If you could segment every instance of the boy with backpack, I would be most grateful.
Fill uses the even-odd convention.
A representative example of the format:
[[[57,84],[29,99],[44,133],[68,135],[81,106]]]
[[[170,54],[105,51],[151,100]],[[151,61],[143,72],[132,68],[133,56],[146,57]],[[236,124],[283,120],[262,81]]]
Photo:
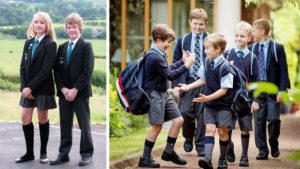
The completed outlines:
[[[253,22],[253,38],[256,43],[250,46],[250,50],[257,55],[259,75],[259,81],[265,81],[273,83],[279,87],[279,91],[283,91],[290,87],[290,83],[288,75],[288,70],[286,56],[285,51],[283,45],[275,42],[270,38],[269,34],[271,27],[270,21],[263,19],[259,19]],[[279,157],[280,154],[279,149],[279,144],[278,140],[280,133],[280,118],[279,105],[281,101],[281,96],[279,92],[277,95],[262,93],[258,98],[259,110],[254,114],[255,134],[255,140],[256,146],[259,150],[259,155],[255,158],[258,160],[264,160],[268,159],[269,150],[266,138],[266,126],[268,120],[268,128],[269,144],[271,148],[271,155],[275,158]]]
[[[207,37],[204,41],[205,51],[206,55],[205,72],[205,80],[207,85],[205,87],[205,94],[200,93],[200,97],[194,98],[192,102],[200,102],[204,103],[204,121],[206,126],[205,139],[205,155],[204,159],[200,159],[198,163],[201,168],[209,169],[213,169],[212,162],[212,155],[214,144],[214,135],[218,127],[220,150],[220,154],[218,166],[218,169],[227,169],[227,164],[226,157],[228,146],[228,130],[232,124],[232,115],[231,110],[232,98],[229,94],[229,92],[233,87],[233,79],[234,77],[232,73],[233,71],[229,64],[226,64],[226,60],[223,55],[226,45],[226,41],[223,35],[217,33],[213,33]]]
[[[194,98],[202,91],[203,93],[204,87],[198,87],[183,93],[179,97],[179,92],[180,84],[190,84],[196,81],[200,78],[201,66],[203,66],[205,58],[204,47],[203,43],[208,34],[205,30],[208,20],[207,14],[204,9],[196,8],[191,11],[189,18],[189,23],[191,30],[191,32],[179,38],[176,47],[174,51],[173,64],[182,58],[182,50],[190,51],[196,53],[196,60],[194,64],[190,67],[188,71],[180,76],[172,82],[172,86],[174,89],[174,93],[178,98],[180,97],[178,105],[180,111],[184,119],[184,122],[182,130],[182,134],[185,139],[184,144],[184,150],[187,152],[191,152],[193,149],[193,144],[195,144],[195,148],[197,152],[198,156],[204,156],[204,143],[205,129],[203,116],[203,103],[193,103],[192,100]]]
[[[138,164],[139,167],[158,168],[161,166],[151,158],[151,152],[156,140],[156,139],[162,128],[162,124],[167,121],[172,120],[173,123],[169,131],[166,148],[161,157],[164,161],[171,161],[176,164],[181,165],[185,165],[186,161],[180,158],[174,150],[174,147],[178,134],[183,123],[183,119],[179,111],[176,103],[172,97],[168,95],[167,91],[168,85],[168,80],[173,80],[188,70],[188,68],[195,62],[195,56],[185,51],[182,59],[175,63],[168,65],[167,61],[166,50],[171,46],[171,42],[175,40],[175,33],[168,25],[162,24],[158,24],[153,27],[151,32],[153,40],[150,51],[155,51],[148,54],[145,63],[145,74],[143,87],[150,97],[150,109],[148,112],[149,121],[152,126],[145,141],[143,154]]]
[[[247,43],[251,42],[252,32],[252,26],[246,22],[242,21],[236,25],[235,32],[235,42],[236,46],[233,48],[225,52],[224,55],[228,61],[232,62],[243,74],[247,79],[248,82],[254,82],[258,80],[258,68],[256,55],[249,51]],[[250,111],[250,107],[242,110],[244,112],[234,112],[233,124],[231,129],[235,128],[236,120],[238,120],[241,132],[242,154],[240,160],[239,166],[249,166],[248,158],[248,154],[249,140],[250,136],[249,131],[253,131],[252,122],[252,114],[249,112],[255,112],[258,108],[258,102],[253,101]],[[229,147],[227,155],[227,160],[230,162],[235,162],[234,145],[231,139],[232,131],[230,129],[229,134]]]

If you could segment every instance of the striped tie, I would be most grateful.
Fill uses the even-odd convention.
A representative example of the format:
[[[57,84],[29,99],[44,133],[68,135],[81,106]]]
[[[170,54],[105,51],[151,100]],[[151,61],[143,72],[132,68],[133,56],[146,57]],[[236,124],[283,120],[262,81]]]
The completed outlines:
[[[197,73],[200,67],[201,63],[201,55],[200,40],[200,36],[196,36],[195,39],[195,51],[194,49],[196,56],[196,57],[195,61],[193,65],[193,70],[192,74],[194,78],[195,80],[196,78],[196,80],[200,78],[198,77]]]

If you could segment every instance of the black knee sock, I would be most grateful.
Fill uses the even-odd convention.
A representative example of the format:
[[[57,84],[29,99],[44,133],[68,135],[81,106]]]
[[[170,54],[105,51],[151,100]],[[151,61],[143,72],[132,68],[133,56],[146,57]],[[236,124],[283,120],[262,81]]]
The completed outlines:
[[[49,135],[49,121],[48,121],[44,124],[39,124],[40,133],[40,137],[41,145],[40,154],[47,154],[47,146]]]
[[[205,153],[205,159],[210,160],[212,160],[212,154],[214,146],[214,137],[212,136],[205,136],[205,143],[204,147]]]
[[[33,156],[34,154],[33,146],[34,142],[34,130],[33,123],[29,123],[31,124],[25,125],[22,126],[24,134],[26,146],[26,154],[24,155]]]
[[[220,159],[225,160],[226,158],[227,153],[228,149],[228,145],[229,141],[228,140],[226,141],[219,140],[220,148]]]
[[[152,149],[155,143],[155,142],[148,141],[146,138],[144,145],[144,149],[143,156],[151,156]]]
[[[242,155],[247,156],[248,152],[249,142],[250,134],[246,134],[245,136],[245,134],[241,134],[242,149]]]
[[[170,152],[174,151],[174,146],[176,142],[177,138],[173,138],[169,136],[168,136],[167,140],[166,149],[165,148],[166,152]]]
[[[233,149],[232,135],[232,130],[231,130],[229,131],[228,132],[228,147],[229,149]]]

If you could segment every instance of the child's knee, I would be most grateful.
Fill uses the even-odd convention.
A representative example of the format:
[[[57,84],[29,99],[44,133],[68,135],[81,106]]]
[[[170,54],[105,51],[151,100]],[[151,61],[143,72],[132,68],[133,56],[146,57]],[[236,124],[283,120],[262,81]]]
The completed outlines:
[[[162,130],[162,124],[154,124],[156,125],[152,125],[152,129],[159,132]]]
[[[249,135],[250,132],[248,131],[243,131],[242,129],[241,134],[244,135]]]
[[[182,126],[184,121],[183,117],[179,117],[177,118],[173,121],[173,124],[178,127],[181,127]]]
[[[228,138],[228,128],[219,128],[218,130],[219,136],[221,140],[227,140]]]

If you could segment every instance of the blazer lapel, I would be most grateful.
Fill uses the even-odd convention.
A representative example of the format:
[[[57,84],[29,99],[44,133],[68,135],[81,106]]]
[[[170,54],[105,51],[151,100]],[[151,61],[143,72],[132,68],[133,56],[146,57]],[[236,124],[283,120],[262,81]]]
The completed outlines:
[[[31,65],[37,58],[37,56],[38,54],[45,44],[45,42],[46,42],[48,37],[47,36],[46,34],[45,37],[41,40],[43,41],[39,42],[38,46],[32,58],[31,59]],[[32,52],[31,50],[30,54]],[[33,41],[32,42],[33,44]]]
[[[208,33],[207,32],[203,32],[202,45],[202,50],[203,62],[205,60],[206,56],[205,52],[203,51],[205,51],[204,40],[208,35]]]
[[[68,42],[66,42],[63,47],[63,51],[62,51],[64,66],[66,70],[68,65],[67,60],[67,52]]]
[[[266,72],[268,72],[269,67],[271,58],[273,57],[272,54],[271,49],[273,45],[273,41],[271,39],[270,41],[267,52],[266,68]]]
[[[191,51],[191,45],[192,33],[189,33],[185,39],[183,45],[183,49],[186,50]]]

